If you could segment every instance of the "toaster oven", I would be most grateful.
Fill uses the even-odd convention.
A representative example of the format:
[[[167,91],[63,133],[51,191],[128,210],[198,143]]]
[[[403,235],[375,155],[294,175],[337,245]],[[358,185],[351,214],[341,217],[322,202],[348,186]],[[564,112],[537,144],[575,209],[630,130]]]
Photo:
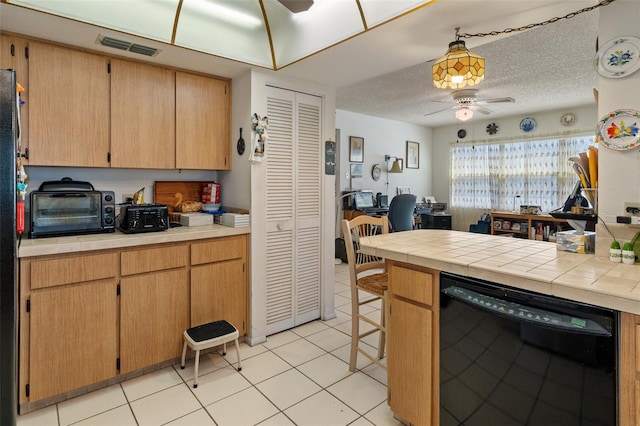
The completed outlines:
[[[90,183],[86,182],[74,181],[69,178],[64,178],[59,181],[43,182],[37,191],[33,191],[30,196],[30,212],[31,216],[29,237],[32,238],[110,232],[115,232],[115,196],[113,191],[96,191]]]

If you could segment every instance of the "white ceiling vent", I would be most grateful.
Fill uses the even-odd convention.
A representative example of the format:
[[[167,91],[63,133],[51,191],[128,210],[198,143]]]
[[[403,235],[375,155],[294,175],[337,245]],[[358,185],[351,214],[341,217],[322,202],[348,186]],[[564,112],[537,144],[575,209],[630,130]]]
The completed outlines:
[[[108,47],[126,51],[152,57],[157,55],[160,51],[158,49],[121,40],[109,37],[99,36],[97,42],[102,45]]]

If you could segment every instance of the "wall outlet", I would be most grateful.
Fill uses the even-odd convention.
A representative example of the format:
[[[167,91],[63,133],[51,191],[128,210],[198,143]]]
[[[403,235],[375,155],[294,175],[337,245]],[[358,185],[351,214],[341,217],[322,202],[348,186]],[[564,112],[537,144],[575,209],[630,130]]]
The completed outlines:
[[[625,202],[624,204],[625,214],[627,215],[636,216],[640,216],[640,202]]]
[[[123,203],[130,202],[133,200],[133,195],[135,194],[122,194],[122,201]]]

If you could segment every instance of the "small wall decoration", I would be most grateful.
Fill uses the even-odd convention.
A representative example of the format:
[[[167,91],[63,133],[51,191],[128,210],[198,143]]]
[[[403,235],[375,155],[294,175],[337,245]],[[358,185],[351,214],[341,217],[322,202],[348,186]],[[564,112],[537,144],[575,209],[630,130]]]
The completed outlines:
[[[601,76],[609,78],[620,78],[628,76],[637,71],[640,67],[640,39],[632,36],[625,36],[610,40],[601,46],[596,54],[595,63],[597,71]]]
[[[349,151],[349,162],[358,162],[362,163],[364,160],[364,140],[362,137],[350,136]]]
[[[561,117],[560,121],[563,126],[571,126],[575,123],[576,119],[575,115],[571,113],[566,113],[561,116]]]
[[[363,164],[359,163],[355,163],[357,164],[350,164],[350,168],[351,178],[362,178],[363,176]]]
[[[638,124],[640,121],[640,111],[624,109],[614,111],[601,118],[597,126],[597,142],[612,150],[624,151],[634,149],[640,146],[640,128]]]
[[[252,144],[252,149],[250,157],[250,161],[255,162],[261,162],[264,158],[266,154],[266,142],[268,139],[267,128],[268,130],[268,117],[262,117],[255,112],[252,116],[252,129],[254,132],[254,136]]]
[[[537,124],[535,119],[534,119],[530,117],[525,117],[527,118],[522,119],[520,123],[520,128],[523,132],[528,133],[533,132],[531,131],[535,130]]]
[[[419,148],[420,146],[418,142],[406,141],[406,168],[417,169],[419,168]]]
[[[374,164],[371,171],[372,178],[374,181],[378,181],[380,178],[382,169],[380,164]]]
[[[325,175],[335,175],[335,162],[336,146],[336,142],[330,141],[325,141]]]
[[[464,129],[459,129],[457,133],[458,138],[462,139],[466,137],[467,133],[468,132]]]
[[[490,135],[495,135],[498,131],[499,126],[495,123],[489,123],[486,128],[486,132]]]

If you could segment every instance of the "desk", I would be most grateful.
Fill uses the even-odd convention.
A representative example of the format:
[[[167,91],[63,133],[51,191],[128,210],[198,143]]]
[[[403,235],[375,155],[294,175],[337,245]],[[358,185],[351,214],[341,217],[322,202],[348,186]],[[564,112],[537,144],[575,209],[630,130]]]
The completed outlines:
[[[378,216],[388,215],[388,208],[375,208],[377,209],[365,210],[343,210],[343,219],[351,220],[356,217],[361,215]]]

